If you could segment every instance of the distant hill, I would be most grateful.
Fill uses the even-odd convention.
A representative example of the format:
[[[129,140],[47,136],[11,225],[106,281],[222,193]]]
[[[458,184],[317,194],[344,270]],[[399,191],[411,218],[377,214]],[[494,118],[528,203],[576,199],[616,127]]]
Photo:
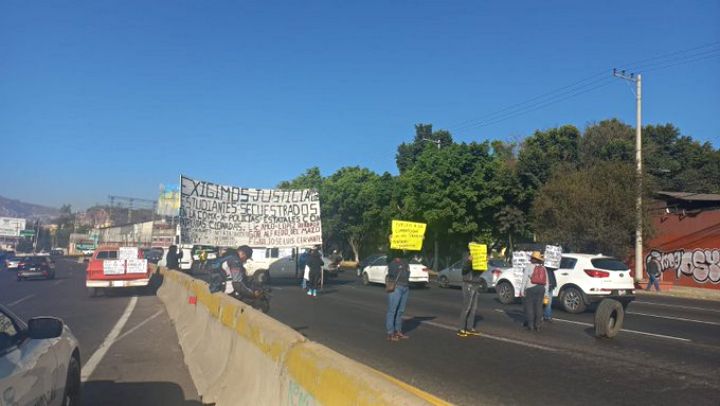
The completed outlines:
[[[59,216],[59,209],[35,204],[28,203],[13,199],[11,199],[0,196],[0,217],[13,217],[31,219],[39,219],[42,221],[50,220]]]

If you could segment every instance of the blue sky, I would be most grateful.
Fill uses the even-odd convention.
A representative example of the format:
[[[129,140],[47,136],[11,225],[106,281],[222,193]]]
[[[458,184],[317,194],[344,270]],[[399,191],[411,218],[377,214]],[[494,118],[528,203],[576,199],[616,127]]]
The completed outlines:
[[[0,5],[0,137],[2,145],[0,195],[55,206],[68,202],[78,209],[106,199],[111,194],[155,199],[160,183],[178,182],[179,173],[220,183],[251,187],[271,187],[317,165],[326,176],[343,166],[365,166],[376,171],[396,173],[394,154],[398,144],[412,139],[415,123],[433,123],[436,129],[449,128],[457,141],[519,140],[536,130],[569,123],[580,126],[614,116],[634,124],[634,99],[628,85],[619,80],[560,102],[486,126],[471,125],[490,113],[576,81],[635,61],[720,41],[720,1],[658,1],[617,2],[539,1],[516,2],[442,1],[350,2],[328,1],[93,1],[3,1]],[[644,123],[675,123],[685,134],[720,146],[720,57],[707,58],[717,46],[688,64],[691,53],[645,62],[646,67],[666,60],[682,64],[644,73]]]

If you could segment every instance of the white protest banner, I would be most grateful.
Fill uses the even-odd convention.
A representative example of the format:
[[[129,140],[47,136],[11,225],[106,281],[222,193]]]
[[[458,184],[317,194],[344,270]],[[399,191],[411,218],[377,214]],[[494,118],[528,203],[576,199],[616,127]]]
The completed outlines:
[[[125,273],[125,269],[126,261],[124,260],[103,260],[103,273],[106,275],[121,275]]]
[[[530,263],[531,252],[527,251],[513,251],[512,264],[513,268],[524,269],[526,265]]]
[[[138,258],[138,248],[136,247],[119,247],[117,257],[118,260],[133,260]]]
[[[269,189],[254,189],[219,185],[182,176],[181,181],[180,224],[181,228],[181,243],[236,247],[240,245],[247,245],[257,247],[308,247],[322,243],[322,235],[319,193],[311,189],[293,190]]]
[[[545,248],[544,257],[544,263],[545,267],[558,269],[560,266],[561,259],[562,253],[562,247],[558,246],[547,245]]]
[[[127,268],[127,274],[134,273],[139,273],[143,274],[147,273],[147,259],[139,259],[135,258],[126,260]]]

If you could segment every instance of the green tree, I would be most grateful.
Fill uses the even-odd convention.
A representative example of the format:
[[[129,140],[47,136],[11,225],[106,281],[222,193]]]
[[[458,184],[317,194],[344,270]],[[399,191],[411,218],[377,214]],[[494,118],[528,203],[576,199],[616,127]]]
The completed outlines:
[[[401,174],[413,166],[421,153],[429,148],[433,148],[438,149],[436,141],[440,143],[440,147],[448,146],[454,143],[451,135],[448,131],[442,130],[433,132],[431,124],[415,124],[416,133],[412,143],[404,143],[397,147],[396,162],[398,169]]]
[[[312,189],[320,191],[323,183],[323,178],[318,167],[313,167],[308,169],[301,175],[289,181],[284,181],[279,184],[277,188],[284,189]]]
[[[616,119],[610,119],[588,126],[585,131],[579,146],[580,154],[580,159],[583,165],[592,165],[599,161],[610,161],[633,162],[635,155],[635,132],[634,128]]]
[[[625,258],[634,243],[634,236],[636,224],[635,202],[636,196],[636,177],[634,165],[623,162],[608,162],[602,161],[590,166],[586,166],[571,172],[563,171],[557,172],[539,191],[532,208],[532,223],[537,236],[542,241],[561,243],[564,248],[577,252],[600,252]],[[649,222],[645,220],[646,234],[650,232]]]

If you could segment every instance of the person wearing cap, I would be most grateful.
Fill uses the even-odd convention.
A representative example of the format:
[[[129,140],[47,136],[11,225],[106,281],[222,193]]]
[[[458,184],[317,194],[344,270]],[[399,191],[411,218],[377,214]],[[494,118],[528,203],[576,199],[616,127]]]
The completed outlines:
[[[522,280],[519,291],[523,299],[523,305],[525,317],[524,326],[532,331],[540,331],[543,319],[543,299],[547,293],[548,289],[548,282],[547,271],[543,264],[545,259],[540,251],[534,251],[531,255],[529,264],[525,267]],[[533,280],[533,275],[535,270],[537,266],[539,272],[544,272],[544,283],[540,284]]]
[[[243,245],[237,248],[237,255],[228,256],[227,262],[230,272],[232,284],[234,291],[244,297],[252,298],[258,296],[258,292],[253,291],[246,283],[247,279],[247,272],[244,266],[248,259],[252,258],[253,249],[246,245]]]

